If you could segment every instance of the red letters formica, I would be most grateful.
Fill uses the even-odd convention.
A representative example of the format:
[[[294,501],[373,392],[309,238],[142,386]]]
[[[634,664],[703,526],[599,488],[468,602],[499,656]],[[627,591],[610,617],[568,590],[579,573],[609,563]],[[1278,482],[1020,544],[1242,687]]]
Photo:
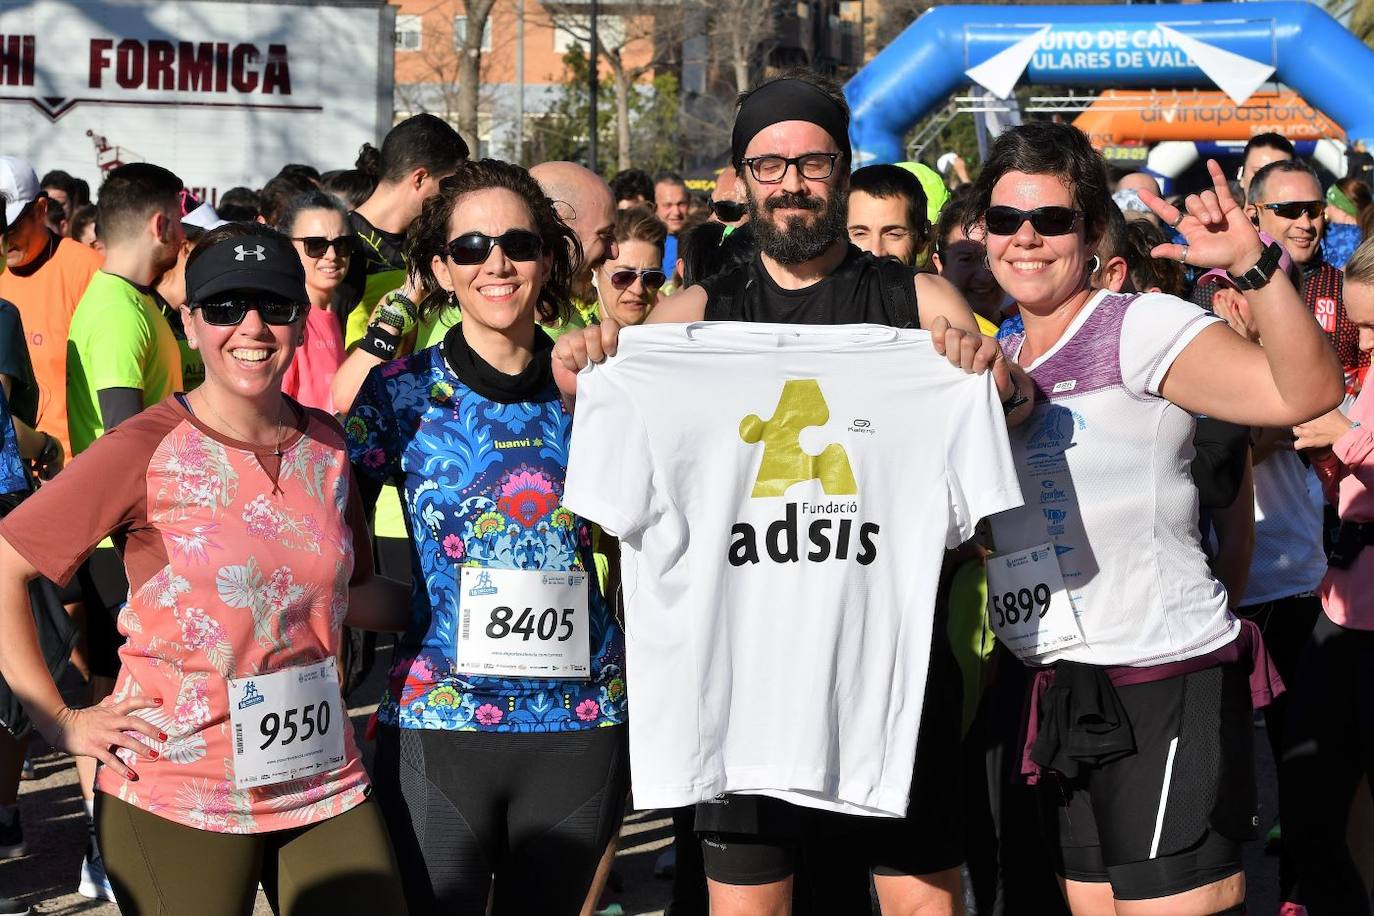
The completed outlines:
[[[249,43],[206,42],[124,39],[117,43],[112,39],[92,38],[89,47],[89,89],[103,89],[106,72],[112,68],[115,81],[120,88],[188,92],[228,92],[291,95],[288,47],[283,44],[269,44],[265,61],[256,45]]]
[[[34,35],[10,35],[0,37],[0,86],[34,86],[36,61],[36,44]]]

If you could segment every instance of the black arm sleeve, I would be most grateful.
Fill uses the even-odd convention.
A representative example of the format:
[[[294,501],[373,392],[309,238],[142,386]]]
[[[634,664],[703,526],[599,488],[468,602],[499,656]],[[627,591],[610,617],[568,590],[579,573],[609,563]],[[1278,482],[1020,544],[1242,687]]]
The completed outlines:
[[[1210,418],[1197,419],[1194,438],[1195,456],[1191,464],[1191,474],[1199,495],[1200,507],[1206,509],[1220,509],[1230,506],[1236,498],[1243,479],[1246,455],[1249,448],[1249,428]]]
[[[104,430],[108,432],[122,422],[142,411],[143,407],[143,394],[140,389],[130,388],[110,388],[96,391]]]

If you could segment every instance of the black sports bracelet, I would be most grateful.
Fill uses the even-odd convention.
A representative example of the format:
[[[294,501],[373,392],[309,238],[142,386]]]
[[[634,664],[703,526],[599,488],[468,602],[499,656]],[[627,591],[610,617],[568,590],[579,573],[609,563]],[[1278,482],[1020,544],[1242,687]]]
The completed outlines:
[[[359,343],[358,348],[385,361],[394,358],[401,343],[401,336],[383,330],[379,325],[372,325],[368,330],[366,335]]]

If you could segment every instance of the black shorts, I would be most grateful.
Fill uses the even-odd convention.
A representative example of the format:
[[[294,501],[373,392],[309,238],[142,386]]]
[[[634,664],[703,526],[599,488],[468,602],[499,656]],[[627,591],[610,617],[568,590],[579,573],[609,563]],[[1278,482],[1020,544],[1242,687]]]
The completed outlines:
[[[962,790],[962,692],[960,674],[946,638],[934,639],[906,818],[892,818],[842,814],[799,806],[766,796],[732,794],[696,806],[696,829],[701,839],[706,873],[711,880],[730,885],[753,885],[777,882],[793,874],[802,860],[832,861],[841,850],[848,860],[877,875],[926,875],[957,867],[964,862],[964,811]],[[938,622],[936,631],[943,638],[944,629]]]
[[[118,675],[120,664],[118,651],[126,639],[118,632],[116,621],[128,598],[129,587],[122,559],[113,547],[103,547],[95,550],[77,573],[85,606],[87,661],[92,675],[113,678]]]
[[[1258,820],[1254,766],[1252,712],[1247,670],[1240,664],[1228,664],[1149,683],[1119,687],[1116,691],[1127,713],[1136,746],[1136,753],[1104,765],[1086,767],[1073,781],[1049,776],[1040,783],[1049,829],[1058,835],[1059,873],[1072,881],[1110,883],[1116,900],[1139,900],[1165,897],[1209,884],[1241,872],[1241,844],[1254,836]]]

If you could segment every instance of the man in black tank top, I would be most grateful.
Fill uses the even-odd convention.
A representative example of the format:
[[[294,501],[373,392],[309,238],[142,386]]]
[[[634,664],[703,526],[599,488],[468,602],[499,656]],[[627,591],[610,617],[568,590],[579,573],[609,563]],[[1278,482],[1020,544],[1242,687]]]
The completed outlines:
[[[863,252],[848,242],[846,196],[850,166],[847,106],[839,87],[806,71],[793,71],[742,96],[732,138],[732,161],[746,192],[759,253],[750,263],[663,300],[648,317],[650,322],[721,320],[810,324],[869,323],[930,330],[935,349],[967,372],[993,371],[1012,425],[1029,416],[1031,387],[1020,368],[1002,360],[994,340],[979,335],[972,312],[957,291],[942,279]],[[696,829],[701,838],[713,915],[790,914],[798,865],[807,863],[796,886],[817,913],[868,912],[868,873],[872,872],[884,912],[962,912],[960,868],[964,858],[960,784],[960,677],[941,622],[937,620],[928,687],[906,819],[846,815],[806,808],[763,796],[730,794],[696,806]],[[611,320],[557,341],[553,372],[570,410],[575,399],[577,370],[614,353],[619,329]]]

